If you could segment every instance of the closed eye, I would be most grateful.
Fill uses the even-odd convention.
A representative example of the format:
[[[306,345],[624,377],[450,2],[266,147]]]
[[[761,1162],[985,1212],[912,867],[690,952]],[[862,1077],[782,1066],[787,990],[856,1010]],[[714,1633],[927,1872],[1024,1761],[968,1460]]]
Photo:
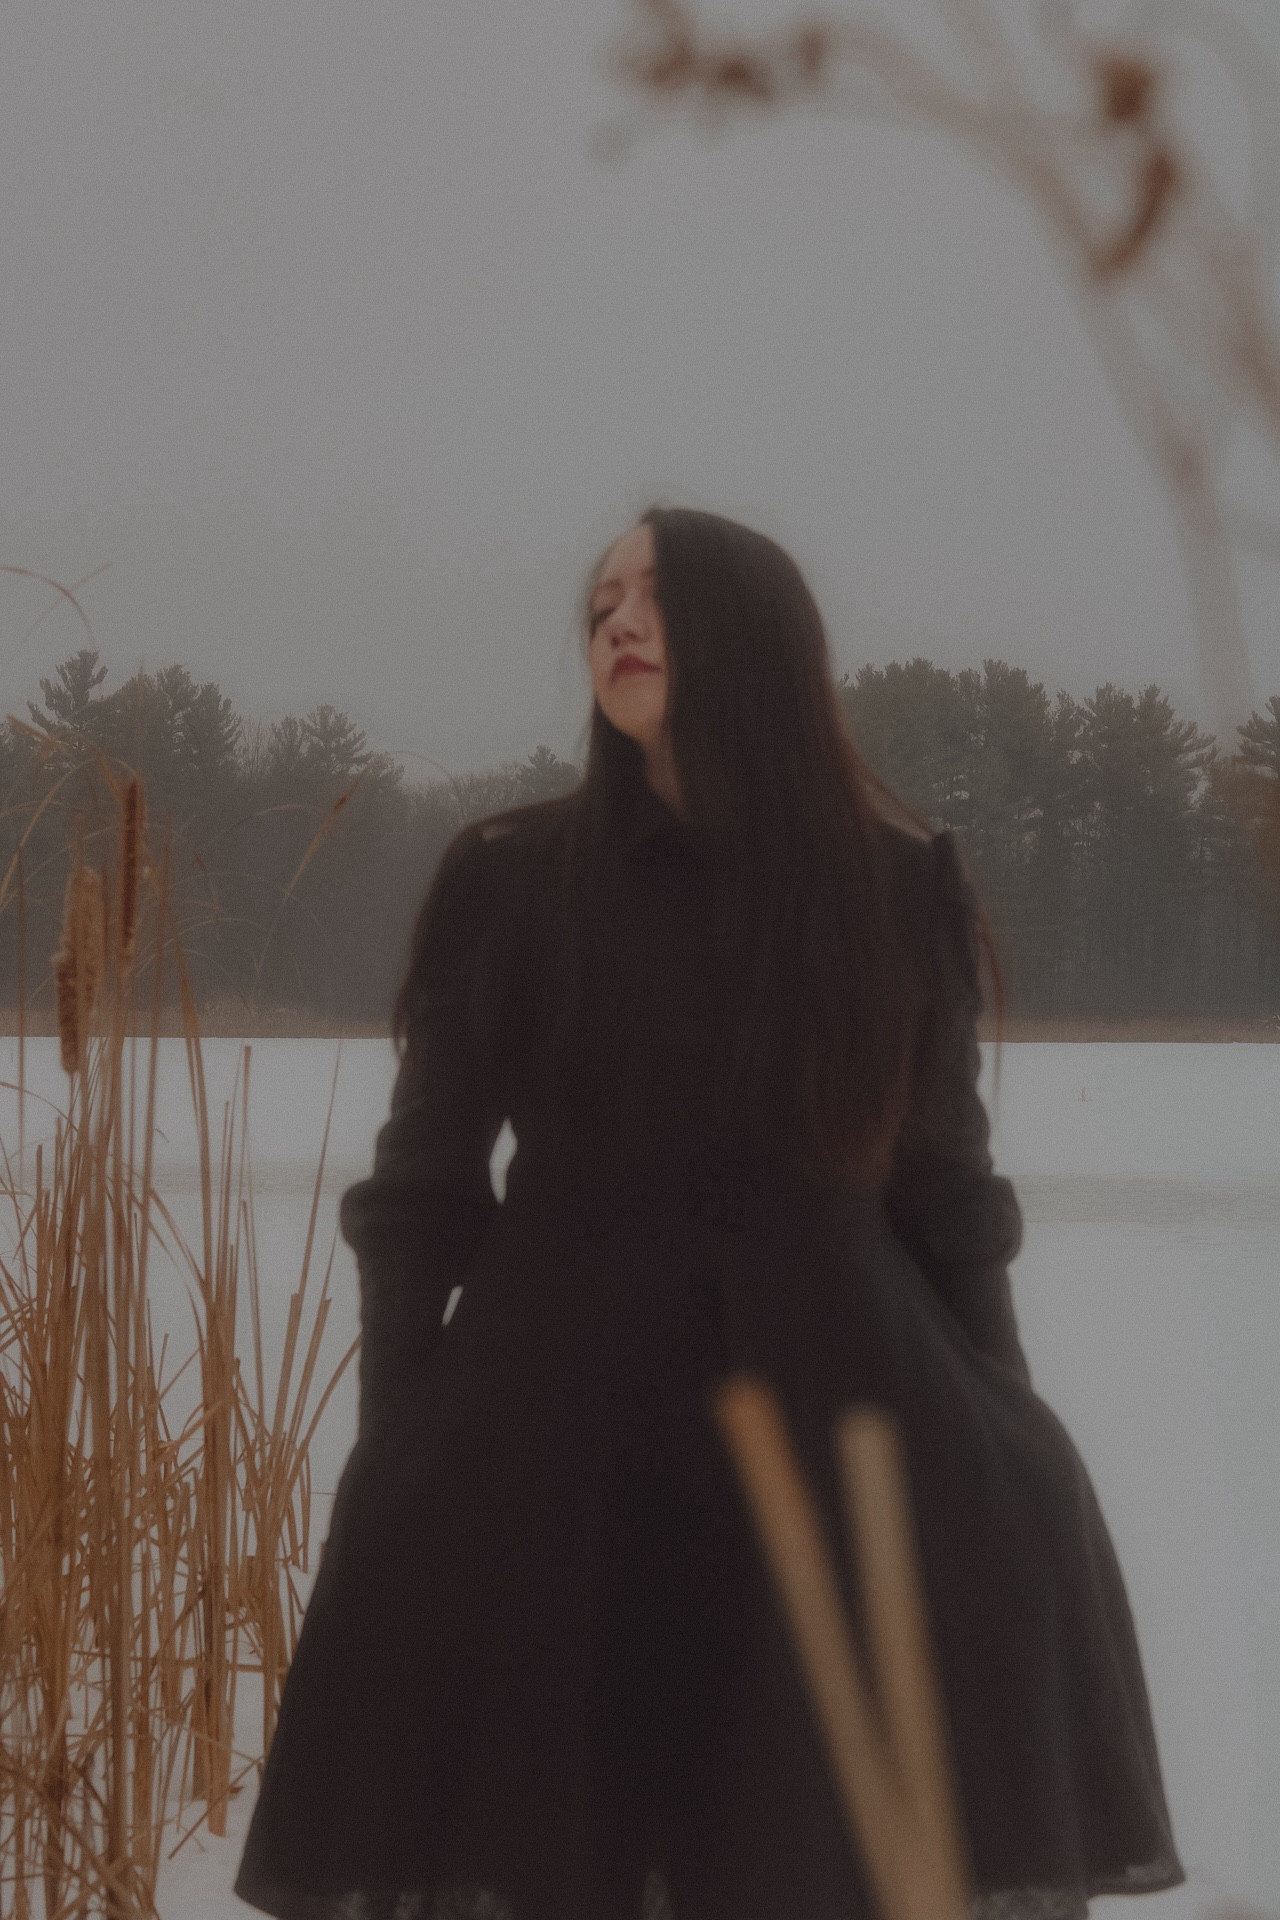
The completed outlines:
[[[615,610],[621,600],[617,600],[609,604],[592,609],[588,617],[588,634],[593,633],[601,620]],[[656,579],[656,569],[647,567],[639,576],[640,580],[649,589],[649,597],[652,598],[653,586]],[[616,589],[622,583],[614,580],[600,582],[596,591]]]

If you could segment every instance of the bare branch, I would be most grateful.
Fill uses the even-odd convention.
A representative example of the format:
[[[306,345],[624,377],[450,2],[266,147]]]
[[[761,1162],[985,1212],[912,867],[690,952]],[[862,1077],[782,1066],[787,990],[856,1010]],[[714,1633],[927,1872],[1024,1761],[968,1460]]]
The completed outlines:
[[[1093,338],[1113,389],[1174,510],[1187,578],[1203,682],[1224,735],[1250,710],[1250,688],[1232,560],[1235,541],[1280,558],[1276,543],[1221,499],[1221,470],[1236,428],[1245,420],[1260,428],[1280,463],[1280,348],[1267,262],[1268,227],[1244,224],[1226,205],[1171,103],[1173,64],[1160,33],[1189,32],[1221,54],[1236,78],[1250,122],[1257,181],[1280,182],[1276,76],[1246,34],[1217,13],[1166,0],[1139,38],[1090,38],[1066,4],[1049,4],[1037,16],[1056,88],[1052,100],[987,0],[937,0],[940,14],[964,61],[965,80],[951,79],[905,37],[865,16],[802,20],[763,36],[714,35],[703,29],[689,0],[631,0],[639,34],[613,55],[613,74],[644,110],[682,111],[706,125],[740,114],[825,105],[861,113],[877,108],[951,136],[1010,183],[1036,213]],[[609,154],[620,159],[642,123],[634,117]],[[1278,196],[1263,194],[1272,221]]]

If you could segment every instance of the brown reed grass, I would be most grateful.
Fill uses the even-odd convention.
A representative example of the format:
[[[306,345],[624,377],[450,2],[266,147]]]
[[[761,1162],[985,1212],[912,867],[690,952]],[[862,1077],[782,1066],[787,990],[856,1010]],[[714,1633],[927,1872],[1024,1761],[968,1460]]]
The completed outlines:
[[[309,1038],[322,1039],[374,1038],[389,1041],[387,1020],[340,1017],[295,1006],[256,1003],[233,995],[202,1000],[199,1005],[201,1039]],[[23,999],[18,1005],[0,1008],[0,1037],[56,1037],[58,1033],[56,1010],[32,1008]],[[183,1014],[181,1004],[171,1000],[161,1008],[159,1030],[161,1037],[183,1037]],[[145,1037],[150,1031],[150,1014],[137,1009],[127,1031],[127,1037]]]
[[[63,1069],[70,1075],[82,1071],[85,1061],[90,1023],[94,1012],[104,959],[105,939],[105,900],[100,874],[84,865],[82,845],[77,844],[76,857],[65,892],[61,944],[54,958],[57,1019]]]
[[[264,1751],[301,1621],[299,1586],[310,1553],[310,1443],[354,1343],[317,1393],[332,1260],[309,1300],[324,1152],[316,1175],[302,1276],[290,1302],[284,1357],[273,1371],[264,1357],[248,1137],[249,1047],[214,1141],[194,1002],[167,908],[167,858],[150,859],[140,783],[121,787],[116,899],[78,854],[68,886],[58,963],[60,1038],[72,1090],[28,1171],[22,1125],[17,1165],[0,1142],[0,1197],[8,1222],[0,1260],[0,1911],[19,1920],[139,1920],[152,1915],[165,1835],[203,1825],[224,1834],[229,1797],[261,1758],[235,1749],[236,1682],[245,1674],[262,1674]],[[201,1228],[190,1245],[153,1184],[157,1074],[167,961],[175,974],[199,1150]],[[167,1377],[152,1329],[153,1241],[185,1275],[195,1331],[192,1358]],[[144,923],[151,938],[150,1007],[137,1007],[135,956]],[[185,1419],[175,1418],[175,1389],[194,1366],[199,1391]],[[240,1364],[243,1282],[247,1284],[252,1368]],[[17,1104],[26,1107],[21,1063]]]
[[[121,802],[120,853],[120,952],[125,962],[132,962],[136,945],[139,886],[144,820],[144,792],[141,780],[134,776],[126,782]]]

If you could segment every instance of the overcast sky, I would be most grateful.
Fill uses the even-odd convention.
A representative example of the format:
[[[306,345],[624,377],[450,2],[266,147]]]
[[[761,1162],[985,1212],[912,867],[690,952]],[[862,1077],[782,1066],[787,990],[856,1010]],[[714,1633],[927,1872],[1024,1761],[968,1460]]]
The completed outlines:
[[[619,169],[592,159],[591,135],[621,104],[600,59],[626,0],[95,0],[8,0],[0,20],[0,558],[72,581],[109,562],[82,595],[112,680],[177,659],[267,719],[326,700],[351,712],[375,744],[456,770],[548,745],[572,752],[587,705],[570,623],[580,579],[593,554],[654,496],[747,518],[791,547],[819,592],[840,669],[922,652],[954,668],[996,654],[1081,695],[1107,677],[1134,688],[1155,679],[1202,718],[1185,591],[1167,506],[1132,441],[1031,218],[1003,188],[934,136],[805,113],[708,137],[677,126],[646,139]],[[14,710],[85,636],[65,609],[27,631],[48,598],[36,585],[0,575],[0,705]],[[1280,689],[1280,577],[1254,568],[1244,585],[1256,698]],[[787,0],[725,0],[712,19],[782,20]],[[1280,16],[1255,8],[1280,52]]]

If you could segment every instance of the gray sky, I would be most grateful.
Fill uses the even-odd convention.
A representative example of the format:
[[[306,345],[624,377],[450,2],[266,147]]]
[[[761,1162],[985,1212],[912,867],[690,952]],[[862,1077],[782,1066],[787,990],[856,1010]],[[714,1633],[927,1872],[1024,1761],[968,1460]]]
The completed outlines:
[[[593,553],[655,495],[744,517],[789,545],[819,592],[840,668],[923,652],[953,668],[996,654],[1073,691],[1155,680],[1202,718],[1185,593],[1168,507],[1134,446],[1029,213],[937,137],[810,114],[706,137],[677,126],[645,140],[620,170],[593,161],[589,136],[619,105],[599,56],[626,16],[623,0],[219,0],[215,7],[156,0],[9,0],[0,23],[0,406],[0,558],[72,581],[108,561],[83,598],[112,678],[177,659],[267,719],[327,700],[353,713],[376,744],[463,769],[546,744],[571,752],[587,705],[570,626],[576,588]],[[0,704],[12,711],[84,636],[65,610],[23,638],[48,596],[0,575]],[[1245,576],[1255,699],[1280,688],[1280,573]],[[781,0],[725,0],[711,18],[777,22],[795,10]]]

